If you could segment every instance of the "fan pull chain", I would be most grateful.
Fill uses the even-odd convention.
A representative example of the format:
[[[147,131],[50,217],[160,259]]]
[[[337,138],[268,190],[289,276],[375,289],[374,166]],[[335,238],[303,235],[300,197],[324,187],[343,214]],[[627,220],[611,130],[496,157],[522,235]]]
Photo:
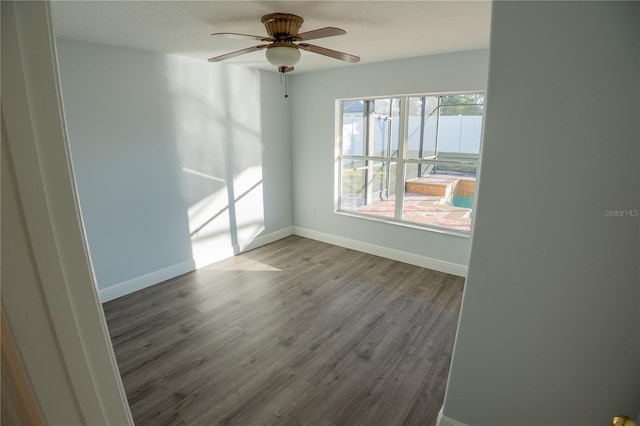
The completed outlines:
[[[284,73],[283,72],[285,83],[285,93],[284,97],[287,98],[288,98],[288,76]]]
[[[281,71],[281,86],[284,82],[285,90],[284,98],[288,98],[288,79],[286,73],[283,71]]]
[[[290,71],[294,68],[290,67],[281,66],[278,68],[281,75],[281,86],[284,82],[285,89],[285,93],[284,97],[288,99],[288,79],[286,73],[288,71]]]

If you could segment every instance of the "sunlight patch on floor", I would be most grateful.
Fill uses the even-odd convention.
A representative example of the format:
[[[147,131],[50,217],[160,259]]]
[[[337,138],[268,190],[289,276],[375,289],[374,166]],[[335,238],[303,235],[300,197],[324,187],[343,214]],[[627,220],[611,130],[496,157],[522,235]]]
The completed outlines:
[[[220,270],[231,271],[235,270],[240,271],[251,271],[274,272],[281,272],[282,270],[260,262],[245,257],[243,258],[236,257],[207,266],[206,269],[211,270]]]

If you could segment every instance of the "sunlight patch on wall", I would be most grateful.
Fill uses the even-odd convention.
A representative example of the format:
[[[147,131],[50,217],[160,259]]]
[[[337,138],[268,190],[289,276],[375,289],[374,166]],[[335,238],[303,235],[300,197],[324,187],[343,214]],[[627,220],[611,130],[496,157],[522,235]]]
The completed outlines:
[[[183,196],[188,207],[189,230],[192,244],[193,258],[198,268],[233,255],[244,248],[265,229],[263,196],[260,76],[259,71],[238,67],[209,63],[191,58],[167,56],[167,83],[173,102],[172,108],[175,122],[177,151],[181,162],[179,171]]]
[[[262,170],[261,166],[255,166],[246,169],[234,179],[234,183],[236,198],[236,222],[238,238],[238,245],[241,251],[265,229],[264,222]]]

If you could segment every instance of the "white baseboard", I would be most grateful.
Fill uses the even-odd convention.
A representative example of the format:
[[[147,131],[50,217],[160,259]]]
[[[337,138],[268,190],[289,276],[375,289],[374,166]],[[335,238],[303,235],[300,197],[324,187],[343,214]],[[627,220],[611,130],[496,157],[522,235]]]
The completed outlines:
[[[103,303],[134,292],[159,283],[191,271],[196,270],[196,264],[198,269],[233,256],[236,254],[262,246],[294,234],[294,227],[288,227],[265,235],[259,236],[252,240],[247,242],[241,242],[236,245],[218,250],[211,258],[203,259],[191,260],[120,283],[104,289],[99,289],[99,294],[100,302]]]
[[[372,244],[362,242],[299,227],[294,227],[294,234],[300,236],[343,247],[394,260],[438,271],[466,278],[467,266],[418,255],[411,253]]]
[[[142,276],[99,290],[99,294],[100,302],[103,303],[123,296],[175,277],[194,270],[195,265],[192,259]]]
[[[456,420],[444,416],[441,409],[438,415],[436,426],[469,426],[465,424]]]
[[[268,244],[294,234],[304,237],[355,250],[422,267],[464,277],[466,276],[466,266],[401,251],[315,231],[304,228],[291,226],[268,234],[259,236],[250,241],[239,243],[231,247],[217,251],[216,256],[204,262],[200,258],[197,264],[197,269],[207,265],[246,251]],[[157,271],[99,290],[100,303],[106,302],[156,284],[194,270],[196,269],[196,263],[193,259],[179,264]]]

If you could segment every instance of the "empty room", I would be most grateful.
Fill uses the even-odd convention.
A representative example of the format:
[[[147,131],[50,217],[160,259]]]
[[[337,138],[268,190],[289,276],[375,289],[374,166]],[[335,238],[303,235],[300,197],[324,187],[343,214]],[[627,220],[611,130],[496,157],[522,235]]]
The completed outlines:
[[[636,2],[344,1],[146,1],[142,2],[60,1],[52,2],[2,2],[2,219],[3,423],[18,424],[442,425],[632,425],[640,413],[640,126],[640,4]]]

